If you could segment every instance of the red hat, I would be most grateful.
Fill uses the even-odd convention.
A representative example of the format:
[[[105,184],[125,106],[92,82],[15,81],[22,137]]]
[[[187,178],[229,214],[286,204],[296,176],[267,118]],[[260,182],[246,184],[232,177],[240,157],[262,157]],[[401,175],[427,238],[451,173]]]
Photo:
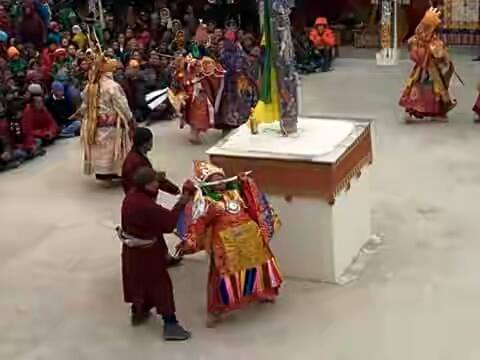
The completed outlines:
[[[328,24],[327,18],[323,17],[318,17],[315,22],[315,26],[327,26]]]
[[[55,50],[54,54],[56,57],[59,56],[65,56],[67,55],[67,51],[63,48],[59,48]]]

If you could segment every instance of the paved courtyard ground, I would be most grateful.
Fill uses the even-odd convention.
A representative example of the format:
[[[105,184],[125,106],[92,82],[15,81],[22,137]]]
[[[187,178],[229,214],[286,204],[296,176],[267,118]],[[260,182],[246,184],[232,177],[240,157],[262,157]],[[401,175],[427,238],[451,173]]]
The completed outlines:
[[[187,261],[184,266],[172,271],[179,317],[194,335],[190,342],[183,344],[165,344],[161,339],[161,322],[151,322],[147,327],[132,329],[128,324],[127,307],[122,303],[120,273],[120,247],[112,232],[112,225],[118,223],[121,189],[107,189],[80,174],[78,140],[61,142],[50,149],[48,155],[17,170],[0,175],[0,360],[127,360],[136,359],[197,360],[236,359],[397,360],[479,360],[478,329],[480,325],[480,127],[473,125],[471,109],[475,97],[480,68],[469,61],[469,55],[457,54],[458,71],[466,82],[466,88],[454,81],[453,91],[460,101],[448,124],[404,125],[402,112],[397,106],[400,90],[410,67],[408,60],[393,68],[378,68],[372,59],[338,60],[335,72],[304,78],[305,113],[375,118],[376,153],[373,171],[374,230],[385,234],[385,245],[370,259],[362,277],[346,287],[288,280],[276,305],[254,306],[236,315],[215,330],[205,329],[205,294],[207,267],[204,261]],[[175,123],[154,124],[156,139],[153,163],[179,182],[190,174],[191,160],[205,157],[202,151],[220,137],[216,132],[209,134],[204,147],[193,147],[187,143],[187,132],[178,130]]]

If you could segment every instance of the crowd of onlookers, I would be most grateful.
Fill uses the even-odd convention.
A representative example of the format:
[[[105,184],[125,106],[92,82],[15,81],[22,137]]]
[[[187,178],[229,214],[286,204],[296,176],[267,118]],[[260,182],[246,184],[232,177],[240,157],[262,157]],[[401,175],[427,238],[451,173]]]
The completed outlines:
[[[88,70],[92,59],[89,47],[89,38],[96,37],[101,43],[105,54],[119,61],[115,79],[122,85],[137,122],[158,120],[171,118],[175,113],[165,104],[153,111],[149,109],[145,100],[146,93],[169,86],[174,69],[174,58],[180,54],[189,53],[217,58],[222,49],[224,37],[235,34],[235,40],[246,53],[251,64],[250,70],[259,75],[261,60],[260,40],[258,34],[239,28],[237,19],[226,17],[220,21],[202,11],[198,14],[188,0],[169,1],[163,0],[145,1],[139,5],[127,7],[121,16],[106,11],[101,25],[100,17],[88,12],[83,16],[65,3],[56,7],[54,0],[0,0],[0,171],[16,167],[26,160],[45,154],[45,147],[60,139],[80,135],[81,120],[74,116],[81,103],[81,94],[88,80]],[[320,44],[318,51],[314,51],[314,62],[323,69],[328,68],[331,61],[319,62],[320,57],[329,56],[329,51],[324,50],[325,44]]]
[[[209,56],[216,57],[221,50],[223,37],[228,30],[236,32],[237,40],[253,61],[261,61],[257,37],[238,28],[237,23],[232,20],[217,24],[216,20],[206,18],[204,24],[188,2],[180,0],[175,1],[157,0],[126,8],[124,15],[115,17],[109,12],[105,12],[103,25],[99,22],[100,17],[87,12],[85,16],[80,16],[76,10],[64,4],[56,9],[53,0],[24,0],[20,2],[5,0],[0,2],[0,171],[18,166],[26,160],[45,154],[45,148],[60,138],[79,136],[81,123],[74,115],[81,102],[81,93],[87,82],[90,61],[89,36],[98,38],[106,54],[117,60],[119,65],[114,77],[124,88],[130,106],[138,122],[169,118],[173,113],[166,104],[152,112],[146,105],[145,96],[148,92],[168,86],[172,75],[174,57],[182,53],[200,51],[207,51]]]

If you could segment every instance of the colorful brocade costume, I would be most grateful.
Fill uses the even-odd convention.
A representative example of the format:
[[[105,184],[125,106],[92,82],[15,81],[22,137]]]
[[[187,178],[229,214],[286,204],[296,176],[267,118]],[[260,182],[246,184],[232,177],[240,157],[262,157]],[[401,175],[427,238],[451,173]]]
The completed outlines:
[[[98,73],[89,75],[90,79],[84,91],[84,101],[79,111],[82,115],[81,143],[83,148],[83,170],[86,175],[94,174],[100,179],[107,179],[121,175],[123,162],[131,147],[131,137],[133,128],[132,115],[126,96],[120,85],[113,80],[113,72],[115,64],[110,60],[103,59],[101,54],[100,64],[94,64],[93,71]]]
[[[224,84],[224,69],[213,59],[208,57],[204,57],[200,60],[194,58],[189,55],[185,57],[178,57],[176,61],[176,66],[174,74],[174,82],[170,88],[168,93],[168,97],[170,102],[182,119],[181,128],[186,124],[196,131],[203,132],[215,126],[215,116],[218,111],[222,97]]]
[[[448,112],[455,107],[456,102],[451,96],[449,92],[450,81],[455,72],[454,63],[450,60],[446,46],[436,33],[437,29],[440,24],[439,11],[431,7],[427,12],[415,31],[415,35],[410,38],[408,43],[409,45],[410,57],[415,63],[414,67],[408,79],[399,103],[403,107],[409,115],[417,118],[430,117],[436,117],[445,118]]]
[[[185,227],[187,230],[183,237],[187,252],[196,252],[205,250],[209,253],[211,262],[208,284],[208,314],[220,314],[241,308],[254,301],[270,301],[275,298],[282,283],[282,278],[275,258],[270,248],[269,243],[280,222],[265,196],[259,190],[251,178],[244,176],[239,179],[226,180],[227,190],[218,193],[209,186],[202,186],[191,207],[186,210],[188,220]],[[223,176],[223,171],[206,162],[197,162],[195,167],[205,174],[202,178],[208,180],[209,174],[221,172]]]

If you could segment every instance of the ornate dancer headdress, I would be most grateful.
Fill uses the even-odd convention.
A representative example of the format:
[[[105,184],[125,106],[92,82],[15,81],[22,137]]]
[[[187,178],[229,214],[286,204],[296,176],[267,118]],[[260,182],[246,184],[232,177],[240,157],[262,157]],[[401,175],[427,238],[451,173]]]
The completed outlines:
[[[425,30],[430,31],[434,31],[441,23],[441,11],[436,8],[432,7],[430,7],[425,14],[422,20],[419,25],[422,25]]]
[[[97,125],[98,107],[98,102],[99,82],[102,74],[115,71],[116,62],[112,59],[106,58],[102,49],[100,42],[94,29],[91,31],[89,27],[87,36],[88,38],[89,48],[93,56],[93,61],[88,76],[88,82],[85,90],[87,107],[86,121],[85,131],[83,135],[85,141],[90,145],[94,144]]]
[[[207,161],[194,161],[194,174],[195,180],[201,184],[207,182],[212,175],[220,175],[225,176],[224,170],[214,165]]]

